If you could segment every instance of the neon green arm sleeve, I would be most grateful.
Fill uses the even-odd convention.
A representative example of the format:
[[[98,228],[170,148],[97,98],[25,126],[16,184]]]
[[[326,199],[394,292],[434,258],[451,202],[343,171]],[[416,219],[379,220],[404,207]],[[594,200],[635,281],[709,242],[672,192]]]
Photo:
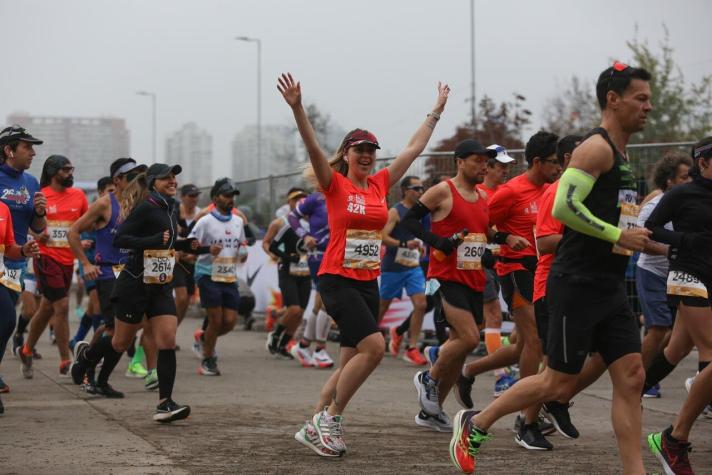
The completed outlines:
[[[591,212],[583,203],[585,199],[590,193],[595,183],[595,178],[579,169],[573,168],[568,168],[561,177],[558,187],[552,212],[553,216],[567,226],[578,232],[603,240],[615,243],[619,240],[622,230],[596,217]]]

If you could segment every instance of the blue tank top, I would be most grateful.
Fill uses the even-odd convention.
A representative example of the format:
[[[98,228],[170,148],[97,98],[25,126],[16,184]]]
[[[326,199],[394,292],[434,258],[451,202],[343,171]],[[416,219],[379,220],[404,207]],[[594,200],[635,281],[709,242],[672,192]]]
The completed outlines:
[[[109,221],[106,226],[96,231],[95,260],[101,271],[97,280],[107,280],[115,278],[113,266],[126,263],[129,255],[128,250],[117,248],[113,246],[113,240],[119,225],[119,204],[114,194],[110,193],[111,211],[111,216]]]
[[[399,202],[394,207],[398,213],[399,217],[399,221],[394,227],[390,234],[391,237],[399,241],[408,241],[416,238],[400,224],[409,209]],[[392,247],[386,247],[386,252],[382,261],[382,272],[401,272],[412,269],[407,267],[395,262],[395,259],[398,248]],[[429,229],[429,215],[421,221],[426,228]]]

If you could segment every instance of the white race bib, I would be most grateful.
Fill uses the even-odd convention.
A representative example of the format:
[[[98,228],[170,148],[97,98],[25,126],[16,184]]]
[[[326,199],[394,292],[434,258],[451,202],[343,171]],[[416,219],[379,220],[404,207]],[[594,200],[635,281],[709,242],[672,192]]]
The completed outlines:
[[[212,264],[212,269],[211,280],[215,282],[232,283],[236,282],[237,257],[214,257]]]
[[[485,234],[479,233],[472,233],[464,236],[463,241],[457,248],[457,259],[456,268],[459,270],[481,270],[482,268],[481,260],[487,245],[487,238]]]
[[[706,286],[696,277],[681,271],[670,271],[668,275],[667,284],[667,294],[681,296],[698,297],[708,299],[708,292]]]
[[[637,223],[640,207],[636,205],[637,193],[635,190],[619,190],[619,200],[620,214],[618,226],[622,231],[638,227]],[[620,255],[633,256],[634,251],[620,247],[614,243],[612,252]]]
[[[344,256],[343,267],[347,268],[377,270],[380,268],[380,257],[381,237],[379,231],[356,230],[349,229],[346,234],[346,238]]]
[[[46,243],[47,247],[68,248],[69,246],[67,237],[68,231],[73,222],[69,221],[65,221],[47,220],[47,232],[49,237]]]
[[[406,247],[398,247],[396,253],[394,261],[396,263],[411,268],[419,266],[420,254],[419,249],[410,249]]]
[[[144,265],[143,282],[149,284],[163,284],[171,282],[173,277],[173,272],[175,264],[175,250],[170,249],[168,250],[144,250]]]
[[[17,292],[21,292],[22,290],[21,280],[22,270],[20,269],[11,269],[5,268],[4,273],[0,279],[0,283],[8,288]]]
[[[306,253],[305,255],[300,255],[300,259],[298,263],[289,262],[289,271],[290,275],[298,277],[304,277],[310,275]]]

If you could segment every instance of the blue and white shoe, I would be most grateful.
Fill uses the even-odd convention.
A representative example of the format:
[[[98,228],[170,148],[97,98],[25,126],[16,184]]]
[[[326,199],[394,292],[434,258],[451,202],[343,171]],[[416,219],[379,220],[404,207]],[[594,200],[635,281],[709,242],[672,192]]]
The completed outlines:
[[[438,358],[439,354],[439,346],[425,346],[423,353],[427,362],[428,362],[431,368],[436,362]]]
[[[661,385],[657,384],[656,385],[652,387],[645,392],[642,397],[645,398],[660,398],[661,396],[660,390],[660,386]]]
[[[504,375],[497,379],[495,383],[493,395],[494,398],[497,398],[518,381],[519,380],[510,375]]]

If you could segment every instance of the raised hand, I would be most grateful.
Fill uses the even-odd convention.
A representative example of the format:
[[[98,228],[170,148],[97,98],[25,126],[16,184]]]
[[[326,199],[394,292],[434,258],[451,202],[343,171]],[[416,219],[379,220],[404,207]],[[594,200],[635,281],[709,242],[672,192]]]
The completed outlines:
[[[433,111],[437,113],[441,113],[444,109],[449,96],[451,90],[448,84],[443,84],[440,82],[438,82],[438,94],[435,105]]]
[[[295,82],[290,73],[283,74],[278,79],[278,83],[277,88],[289,106],[293,108],[301,105],[301,89],[300,82]]]

